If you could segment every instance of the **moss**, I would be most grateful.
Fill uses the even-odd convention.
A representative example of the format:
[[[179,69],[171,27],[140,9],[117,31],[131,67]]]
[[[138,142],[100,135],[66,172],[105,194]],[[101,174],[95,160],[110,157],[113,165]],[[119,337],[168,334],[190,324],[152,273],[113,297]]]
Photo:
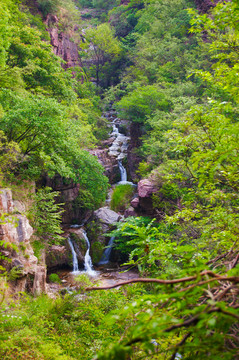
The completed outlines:
[[[82,238],[76,234],[72,232],[70,236],[72,240],[76,243],[80,250],[84,253],[87,251],[87,247],[86,242],[84,238]]]
[[[34,251],[34,255],[39,259],[41,258],[42,250],[44,249],[44,245],[41,241],[37,240],[36,240],[32,242],[32,246]]]
[[[93,263],[98,263],[100,260],[102,256],[104,249],[104,248],[103,244],[98,241],[94,242],[91,246],[92,252],[92,259]]]
[[[87,233],[92,242],[97,241],[98,239],[103,233],[102,229],[101,224],[100,224],[96,221],[92,220],[87,227]]]

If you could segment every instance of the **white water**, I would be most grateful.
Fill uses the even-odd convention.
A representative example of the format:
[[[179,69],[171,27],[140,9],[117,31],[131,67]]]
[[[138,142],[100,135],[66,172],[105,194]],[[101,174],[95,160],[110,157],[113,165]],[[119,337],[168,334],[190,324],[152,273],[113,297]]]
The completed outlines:
[[[70,248],[71,248],[73,263],[73,273],[75,273],[79,272],[78,262],[77,255],[74,248],[73,244],[69,236],[68,239],[67,238]]]
[[[127,182],[127,173],[125,167],[123,166],[121,161],[119,159],[118,163],[121,177],[121,182]]]
[[[93,276],[97,275],[95,274],[97,273],[93,270],[93,266],[92,261],[90,255],[90,244],[89,240],[85,231],[82,233],[87,244],[87,249],[84,260],[84,265],[85,271],[88,275]]]
[[[116,123],[115,123],[117,119],[116,117],[111,123],[112,123],[113,129],[112,133],[109,135],[112,137],[114,137],[114,140],[109,148],[109,155],[113,157],[116,157],[117,160],[121,160],[125,158],[127,156],[127,152],[128,144],[130,138],[121,133],[120,132]]]
[[[104,252],[102,257],[99,263],[97,264],[102,265],[109,263],[111,253],[113,246],[113,242],[114,244],[115,237],[113,237],[115,236],[111,237],[107,247]]]

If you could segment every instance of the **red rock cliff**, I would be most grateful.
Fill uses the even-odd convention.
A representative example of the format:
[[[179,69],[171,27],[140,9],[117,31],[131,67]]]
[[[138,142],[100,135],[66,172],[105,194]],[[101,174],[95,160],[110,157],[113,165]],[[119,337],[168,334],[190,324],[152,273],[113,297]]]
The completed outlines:
[[[78,45],[70,39],[70,35],[66,33],[59,31],[58,23],[58,19],[56,15],[48,15],[46,21],[47,29],[50,35],[51,41],[51,46],[52,44],[54,54],[61,57],[65,62],[62,66],[66,69],[72,67],[78,66],[82,66],[78,51]]]

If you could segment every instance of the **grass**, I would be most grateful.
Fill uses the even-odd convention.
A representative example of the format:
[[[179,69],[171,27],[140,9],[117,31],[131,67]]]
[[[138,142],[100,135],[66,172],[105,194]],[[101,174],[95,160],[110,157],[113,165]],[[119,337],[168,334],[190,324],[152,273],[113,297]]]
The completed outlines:
[[[132,185],[128,184],[122,184],[117,186],[116,186],[112,194],[111,201],[110,205],[112,210],[116,211],[123,212],[129,207],[134,191],[134,189]]]

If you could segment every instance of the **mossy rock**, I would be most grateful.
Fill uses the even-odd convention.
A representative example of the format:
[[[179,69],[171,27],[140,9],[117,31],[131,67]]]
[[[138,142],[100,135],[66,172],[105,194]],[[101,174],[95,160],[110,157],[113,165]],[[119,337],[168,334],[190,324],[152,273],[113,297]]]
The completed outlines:
[[[88,224],[87,228],[87,232],[88,236],[91,240],[92,242],[97,241],[99,240],[99,236],[100,238],[104,232],[103,231],[102,227],[100,223],[94,220],[93,220]]]
[[[103,254],[104,249],[104,245],[101,242],[97,241],[95,242],[91,245],[91,251],[92,255],[91,255],[93,263],[95,263],[95,264],[99,262]]]
[[[72,233],[71,232],[70,237],[76,244],[79,248],[82,253],[85,253],[87,250],[87,245],[85,239],[74,233]]]

